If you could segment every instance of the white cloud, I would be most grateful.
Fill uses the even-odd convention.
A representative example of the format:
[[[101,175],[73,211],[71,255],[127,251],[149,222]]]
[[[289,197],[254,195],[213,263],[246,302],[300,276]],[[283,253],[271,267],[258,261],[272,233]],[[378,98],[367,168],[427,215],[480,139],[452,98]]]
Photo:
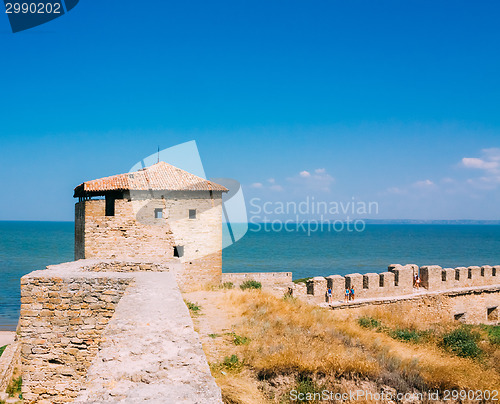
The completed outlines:
[[[335,180],[331,175],[326,172],[326,169],[322,168],[316,169],[312,175],[311,172],[305,170],[300,172],[296,176],[287,178],[287,181],[299,190],[319,191],[324,192],[329,192],[331,186]]]
[[[424,180],[420,180],[408,185],[401,187],[391,187],[387,188],[386,193],[394,195],[402,195],[413,194],[411,195],[420,194],[424,195],[424,191],[429,191],[438,187],[434,182],[429,179]]]
[[[499,167],[499,163],[496,161],[486,161],[482,159],[478,158],[462,158],[462,163],[464,167],[469,168],[480,169],[490,171],[495,170]]]
[[[286,178],[286,184],[281,185],[273,178],[269,178],[263,182],[255,182],[250,185],[250,188],[266,190],[276,192],[281,192],[285,191],[292,192],[301,192],[305,190],[312,192],[320,191],[321,192],[330,192],[330,187],[336,180],[329,174],[325,168],[318,168],[311,171],[304,170],[299,172],[294,176]]]
[[[407,192],[407,190],[399,188],[400,187],[391,187],[387,189],[387,193],[392,194],[406,194]]]
[[[487,190],[495,189],[500,183],[500,148],[489,148],[482,150],[482,157],[464,157],[461,161],[461,165],[466,168],[478,170],[484,171],[482,176],[468,179],[466,183],[477,188]]]
[[[482,151],[487,158],[492,161],[500,161],[500,148],[490,148],[488,149],[483,149]]]
[[[425,180],[417,181],[414,183],[412,185],[417,188],[426,188],[433,187],[435,186],[434,182],[428,179]]]

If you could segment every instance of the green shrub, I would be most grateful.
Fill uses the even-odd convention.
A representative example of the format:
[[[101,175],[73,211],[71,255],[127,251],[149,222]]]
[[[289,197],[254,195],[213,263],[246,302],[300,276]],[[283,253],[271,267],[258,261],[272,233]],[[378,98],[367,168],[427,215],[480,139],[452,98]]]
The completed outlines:
[[[375,318],[364,316],[365,317],[361,317],[358,319],[358,323],[361,327],[373,329],[381,327],[381,322]]]
[[[22,377],[20,376],[17,378],[13,379],[6,389],[6,393],[10,396],[12,397],[17,396],[19,397],[21,393],[22,381]]]
[[[187,301],[185,301],[186,304],[189,310],[194,313],[199,313],[200,309],[201,311],[201,306],[198,305],[198,304]]]
[[[473,358],[478,357],[481,353],[481,349],[478,347],[477,342],[480,338],[479,333],[471,331],[469,328],[461,327],[444,335],[441,342],[443,347],[461,357],[468,357]]]
[[[240,370],[243,366],[243,362],[239,360],[238,356],[234,354],[229,357],[225,357],[221,365],[224,369],[229,370],[236,370],[236,371]]]
[[[220,337],[220,334],[214,333],[210,333],[212,334],[208,334],[209,337],[213,339]]]
[[[233,282],[225,282],[221,284],[221,289],[233,289],[234,287],[234,286]]]
[[[415,343],[420,341],[421,340],[422,334],[417,331],[413,330],[405,329],[397,329],[389,333],[392,338],[407,342],[413,342]]]
[[[250,339],[246,337],[237,335],[238,334],[233,333],[231,334],[233,337],[233,343],[236,345],[245,345],[249,343],[250,341]]]
[[[317,403],[321,402],[321,396],[323,388],[316,383],[309,377],[300,377],[297,381],[294,389],[297,393],[297,397],[303,397],[303,401],[310,403]]]
[[[500,326],[489,325],[485,327],[488,334],[489,342],[492,344],[496,345],[500,345]]]
[[[308,280],[313,278],[311,277],[304,277],[306,278],[301,278],[293,280],[293,283],[307,283]]]
[[[5,346],[0,347],[0,356],[2,355],[7,346],[8,345],[3,345]]]
[[[262,284],[260,282],[253,280],[247,280],[240,285],[240,287],[242,290],[249,289],[260,289],[262,288]]]

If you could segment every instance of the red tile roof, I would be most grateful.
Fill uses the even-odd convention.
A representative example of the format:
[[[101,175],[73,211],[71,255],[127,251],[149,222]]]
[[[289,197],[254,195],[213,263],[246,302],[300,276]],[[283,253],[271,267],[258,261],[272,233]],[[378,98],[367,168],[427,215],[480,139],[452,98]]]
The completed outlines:
[[[160,162],[149,167],[131,173],[121,174],[85,182],[77,186],[75,189],[74,197],[86,195],[84,194],[102,193],[108,191],[137,190],[143,190],[147,191],[152,190],[185,191],[217,191],[226,192],[229,190],[223,186],[202,178],[164,162]]]

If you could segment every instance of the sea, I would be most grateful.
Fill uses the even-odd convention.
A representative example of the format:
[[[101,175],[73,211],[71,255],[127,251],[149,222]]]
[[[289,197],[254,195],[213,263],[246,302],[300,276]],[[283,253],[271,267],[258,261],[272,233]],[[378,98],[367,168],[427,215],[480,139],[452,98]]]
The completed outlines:
[[[291,271],[295,279],[315,276],[344,275],[350,273],[382,272],[391,264],[439,265],[445,267],[480,265],[500,265],[500,225],[390,224],[367,224],[363,231],[315,231],[303,226],[290,226],[286,229],[277,230],[258,224],[250,224],[247,233],[238,241],[223,250],[223,272],[258,272]],[[73,260],[74,238],[74,222],[30,222],[0,221],[0,330],[16,330],[20,306],[20,277],[32,271],[42,269],[49,265]]]

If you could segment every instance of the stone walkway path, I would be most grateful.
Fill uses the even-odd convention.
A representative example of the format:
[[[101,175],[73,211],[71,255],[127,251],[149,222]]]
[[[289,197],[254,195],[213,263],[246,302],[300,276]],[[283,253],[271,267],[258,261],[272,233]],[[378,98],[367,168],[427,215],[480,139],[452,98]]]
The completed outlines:
[[[14,342],[16,333],[13,331],[0,331],[0,347],[10,344]]]
[[[222,403],[221,393],[210,372],[198,335],[194,330],[191,318],[172,274],[168,273],[138,273],[134,284],[129,287],[117,306],[116,312],[106,328],[102,345],[88,372],[87,378],[88,384],[76,399],[76,403],[109,402],[132,403],[147,401],[154,403],[183,403],[218,404]]]

